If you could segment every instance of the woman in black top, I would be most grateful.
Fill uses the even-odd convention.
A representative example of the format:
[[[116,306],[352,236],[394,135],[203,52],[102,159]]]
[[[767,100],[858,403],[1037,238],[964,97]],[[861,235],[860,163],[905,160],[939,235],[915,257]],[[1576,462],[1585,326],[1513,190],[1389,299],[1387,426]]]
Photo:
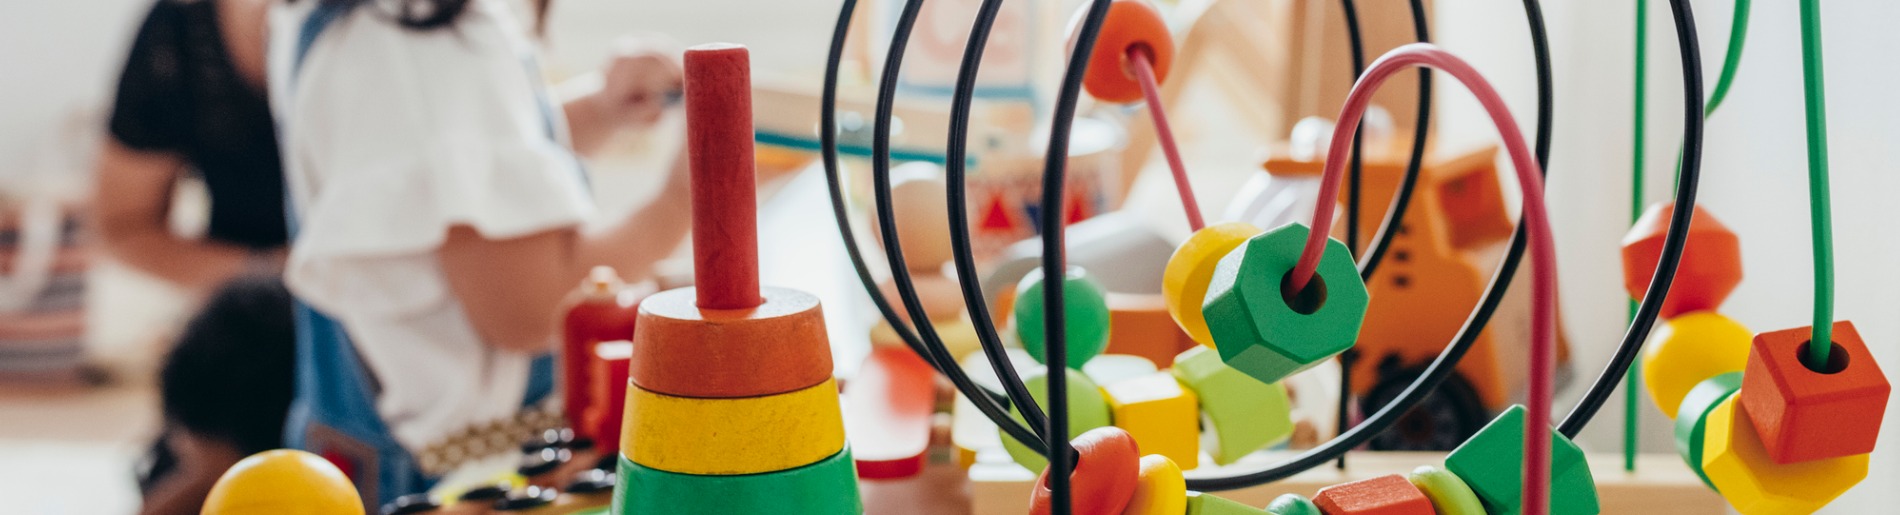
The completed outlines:
[[[292,390],[294,337],[290,329],[290,305],[279,278],[287,241],[282,171],[273,122],[266,99],[265,64],[267,0],[157,0],[136,35],[121,78],[98,171],[93,209],[106,247],[116,259],[213,301],[191,324],[167,358],[160,380],[166,423],[140,482],[146,498],[141,514],[196,514],[211,486],[225,469],[248,454],[281,446],[283,424]],[[169,224],[175,187],[186,174],[196,175],[207,186],[211,208],[208,227],[202,238],[174,235]],[[219,293],[221,285],[251,275]]]

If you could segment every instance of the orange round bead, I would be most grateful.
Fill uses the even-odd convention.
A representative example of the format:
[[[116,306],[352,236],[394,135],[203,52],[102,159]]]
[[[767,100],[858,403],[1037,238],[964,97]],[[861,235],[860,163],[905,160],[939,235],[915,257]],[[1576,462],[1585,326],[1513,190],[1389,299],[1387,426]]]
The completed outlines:
[[[1174,54],[1174,45],[1166,23],[1159,12],[1145,0],[1115,0],[1110,6],[1089,61],[1083,84],[1088,93],[1099,100],[1122,103],[1140,100],[1144,96],[1132,68],[1134,64],[1128,58],[1128,51],[1136,49],[1146,52],[1152,65],[1157,82],[1165,82]],[[1082,10],[1071,27],[1071,48],[1081,24]]]
[[[1072,444],[1079,457],[1071,474],[1072,512],[1076,515],[1119,515],[1124,511],[1140,481],[1140,451],[1134,438],[1124,430],[1110,426],[1093,429],[1082,434],[1073,440]],[[1038,478],[1032,494],[1030,515],[1049,515],[1052,511],[1052,492],[1048,485],[1049,469],[1045,468]]]

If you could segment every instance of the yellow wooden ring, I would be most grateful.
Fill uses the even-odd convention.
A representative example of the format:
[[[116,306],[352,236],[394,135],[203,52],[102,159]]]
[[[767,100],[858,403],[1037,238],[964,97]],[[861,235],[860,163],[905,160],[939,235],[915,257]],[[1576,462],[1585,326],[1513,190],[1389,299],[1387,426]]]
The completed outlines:
[[[1252,237],[1264,231],[1252,225],[1240,221],[1206,227],[1196,232],[1176,249],[1165,267],[1162,286],[1168,312],[1196,343],[1210,347],[1215,345],[1202,311],[1203,301],[1220,259]]]
[[[1184,474],[1180,466],[1165,456],[1152,454],[1141,457],[1139,464],[1138,483],[1122,515],[1181,515],[1187,511],[1187,496]]]
[[[621,447],[627,458],[637,464],[662,471],[699,475],[738,475],[782,471],[813,464],[844,449],[845,438],[837,387],[834,380],[828,379],[818,385],[782,394],[758,397],[713,399],[679,397],[648,391],[630,382]]]

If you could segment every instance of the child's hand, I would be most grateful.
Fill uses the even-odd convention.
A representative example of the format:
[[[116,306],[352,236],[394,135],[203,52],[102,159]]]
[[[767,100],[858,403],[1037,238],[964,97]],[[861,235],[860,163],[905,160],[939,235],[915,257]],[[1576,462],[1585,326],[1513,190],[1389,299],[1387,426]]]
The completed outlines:
[[[672,98],[676,98],[682,86],[682,72],[676,46],[653,38],[625,38],[618,43],[614,56],[602,71],[603,85],[595,98],[605,117],[616,124],[637,129],[644,129],[658,122]]]

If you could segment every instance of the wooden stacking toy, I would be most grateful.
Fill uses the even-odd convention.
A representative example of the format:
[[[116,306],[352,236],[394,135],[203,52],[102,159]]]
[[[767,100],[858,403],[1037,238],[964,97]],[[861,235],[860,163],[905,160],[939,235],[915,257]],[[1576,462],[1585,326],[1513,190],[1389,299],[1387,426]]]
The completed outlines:
[[[1892,387],[1851,322],[1842,321],[1833,323],[1833,349],[1826,364],[1806,363],[1811,329],[1806,327],[1763,333],[1755,337],[1738,398],[1770,457],[1782,464],[1866,454],[1873,451]]]
[[[350,479],[325,458],[304,451],[279,449],[262,452],[243,459],[226,471],[213,486],[207,496],[201,512],[205,515],[270,515],[293,514],[360,515],[365,513],[366,507]]]
[[[1295,222],[1252,237],[1221,258],[1212,277],[1202,309],[1205,318],[1224,322],[1210,326],[1217,350],[1227,364],[1263,382],[1272,383],[1313,366],[1350,348],[1356,339],[1370,298],[1347,248],[1339,240],[1328,239],[1314,277],[1302,291],[1290,291],[1293,270],[1310,229]]]
[[[1685,312],[1717,309],[1742,280],[1741,255],[1738,236],[1700,206],[1695,206],[1686,245],[1676,275],[1660,312],[1663,318],[1672,318]],[[1648,208],[1622,240],[1622,256],[1626,290],[1633,299],[1641,299],[1646,291],[1659,262],[1665,237],[1674,209],[1674,203],[1661,203]]]
[[[696,286],[659,293],[641,302],[633,343],[618,479],[612,510],[618,515],[704,513],[840,514],[862,512],[853,461],[847,448],[822,312],[816,297],[795,290],[759,287],[748,52],[739,45],[713,44],[688,48],[684,60],[687,146],[691,158]]]

